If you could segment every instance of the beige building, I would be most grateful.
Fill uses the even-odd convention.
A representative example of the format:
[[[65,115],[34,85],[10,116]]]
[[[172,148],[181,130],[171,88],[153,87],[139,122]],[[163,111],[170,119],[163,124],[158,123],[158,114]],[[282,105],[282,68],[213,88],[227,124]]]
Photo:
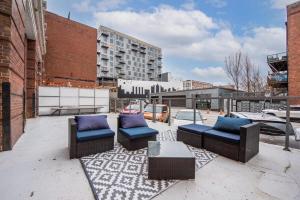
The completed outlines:
[[[187,80],[183,81],[183,90],[201,89],[209,88],[213,87],[213,84],[205,82],[198,81],[194,80]]]

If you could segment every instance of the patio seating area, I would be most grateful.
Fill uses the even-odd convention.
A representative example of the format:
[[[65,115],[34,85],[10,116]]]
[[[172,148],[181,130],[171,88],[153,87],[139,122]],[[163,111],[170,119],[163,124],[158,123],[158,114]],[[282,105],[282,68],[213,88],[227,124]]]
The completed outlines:
[[[24,134],[15,146],[12,151],[4,152],[0,153],[0,175],[2,179],[0,186],[1,199],[94,199],[94,195],[79,159],[69,159],[68,136],[68,119],[73,116],[58,116],[56,117],[41,117],[28,120]],[[259,153],[245,164],[240,162],[229,159],[219,155],[196,171],[194,180],[185,180],[178,182],[156,196],[152,199],[275,199],[300,199],[300,151],[295,149],[290,152],[283,151],[281,146],[272,145],[260,142],[259,147]],[[156,122],[147,121],[149,127],[154,129],[162,133],[167,132],[171,129],[167,124]],[[108,114],[108,123],[113,132],[117,133],[117,114]],[[117,143],[117,137],[114,137],[115,143]]]

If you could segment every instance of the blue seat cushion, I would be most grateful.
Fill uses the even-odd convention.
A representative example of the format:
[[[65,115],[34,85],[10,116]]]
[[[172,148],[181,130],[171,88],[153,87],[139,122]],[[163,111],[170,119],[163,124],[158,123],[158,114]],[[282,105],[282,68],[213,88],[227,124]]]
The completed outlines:
[[[77,140],[80,141],[87,141],[97,139],[109,137],[113,137],[115,133],[110,129],[99,129],[97,130],[80,131],[77,132]]]
[[[189,132],[196,134],[201,134],[208,130],[212,129],[212,127],[204,125],[194,124],[190,124],[186,125],[183,125],[178,127],[178,129]]]
[[[250,119],[242,118],[237,118],[225,117],[219,116],[216,123],[215,124],[213,128],[213,129],[226,132],[238,134],[240,133],[240,127],[251,123],[252,122]]]
[[[137,127],[135,128],[119,128],[120,133],[124,135],[130,139],[133,139],[146,137],[153,136],[159,133],[158,132],[158,131],[154,129],[147,127]]]
[[[222,131],[211,129],[212,130],[208,130],[203,133],[205,136],[209,136],[220,139],[226,141],[235,143],[239,143],[240,141],[240,135],[235,134]]]

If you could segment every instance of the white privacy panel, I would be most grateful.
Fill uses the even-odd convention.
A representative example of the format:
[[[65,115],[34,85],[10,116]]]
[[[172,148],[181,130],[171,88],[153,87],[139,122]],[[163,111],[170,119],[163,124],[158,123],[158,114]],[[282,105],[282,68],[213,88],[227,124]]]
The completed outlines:
[[[77,96],[75,97],[61,97],[60,100],[60,106],[78,106],[78,98]]]
[[[80,105],[85,105],[86,106],[87,105],[94,106],[94,98],[80,98]]]
[[[77,97],[78,95],[78,88],[71,88],[61,87],[60,90],[60,96],[66,96]]]
[[[39,96],[59,96],[59,88],[57,87],[39,87]]]
[[[54,111],[56,115],[60,112],[54,110],[58,108],[67,108],[70,110],[61,110],[61,114],[76,114],[80,110],[81,113],[90,113],[95,111],[94,107],[104,107],[100,109],[95,109],[99,112],[109,112],[109,89],[85,89],[79,88],[57,87],[39,87],[39,115],[51,115]]]
[[[79,96],[82,97],[92,97],[93,99],[94,95],[95,90],[93,89],[79,89]]]
[[[95,98],[95,105],[99,106],[100,105],[107,105],[108,107],[109,103],[109,98]]]
[[[95,92],[95,97],[100,97],[105,98],[109,97],[109,90],[107,89],[96,89]]]
[[[53,97],[49,96],[51,97],[41,96],[43,97],[39,97],[39,106],[45,107],[46,106],[58,107],[59,105],[59,97]]]

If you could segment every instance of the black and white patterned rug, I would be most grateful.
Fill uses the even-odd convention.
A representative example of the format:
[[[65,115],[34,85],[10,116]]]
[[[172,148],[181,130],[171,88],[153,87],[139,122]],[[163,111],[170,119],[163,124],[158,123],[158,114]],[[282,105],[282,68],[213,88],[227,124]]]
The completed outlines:
[[[128,151],[119,144],[116,144],[114,149],[110,151],[80,158],[80,160],[93,191],[94,195],[97,200],[145,200],[153,198],[177,182],[177,180],[149,180],[147,170],[147,148],[135,151]],[[216,157],[217,155],[208,151],[188,146],[189,148],[194,154],[196,158],[196,170],[202,167]],[[159,133],[158,140],[163,141],[175,141],[175,134],[169,131]]]

